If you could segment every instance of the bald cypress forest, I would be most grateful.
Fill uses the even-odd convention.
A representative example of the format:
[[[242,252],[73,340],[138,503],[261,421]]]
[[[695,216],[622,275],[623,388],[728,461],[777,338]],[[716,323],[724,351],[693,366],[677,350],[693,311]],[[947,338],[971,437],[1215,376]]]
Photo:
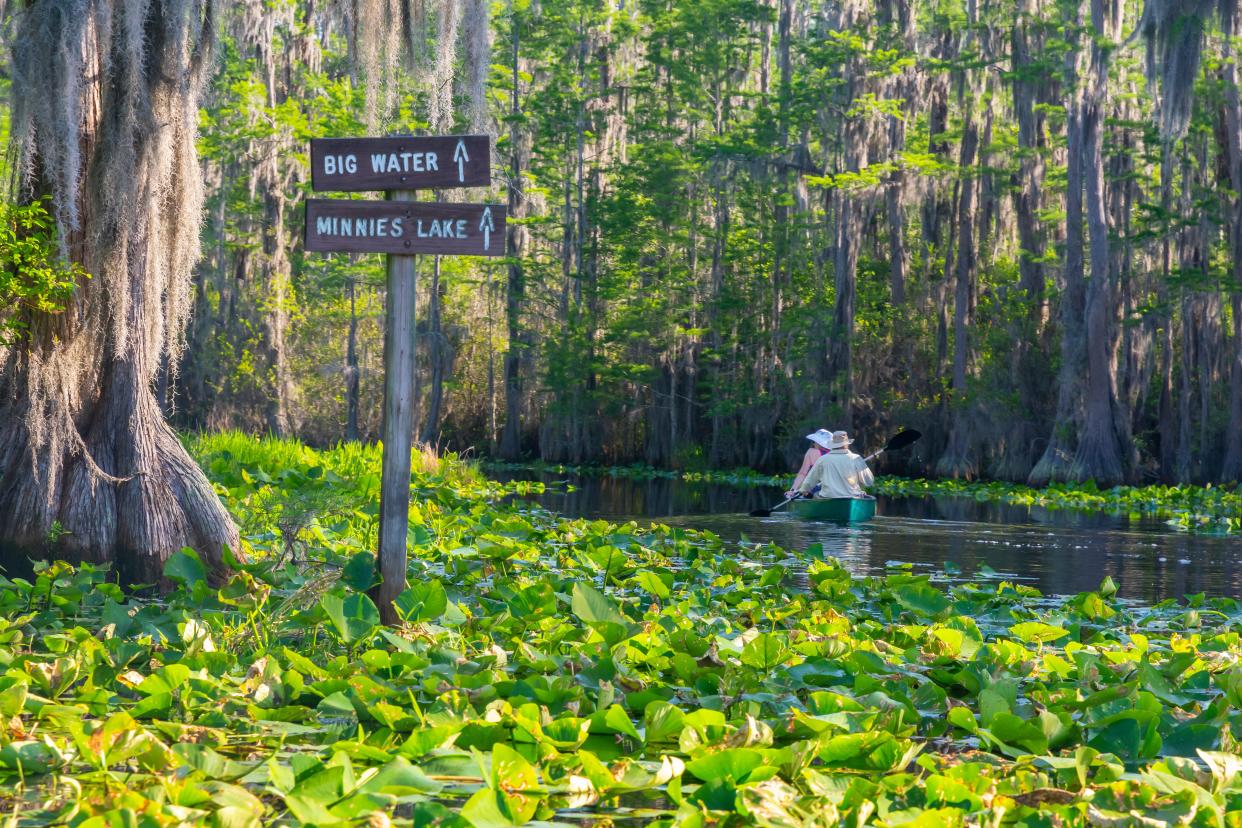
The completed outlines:
[[[878,435],[902,424],[929,433],[905,471],[961,478],[1118,483],[1233,481],[1242,467],[1242,355],[1238,242],[1242,232],[1233,8],[1228,5],[1100,2],[809,2],[599,3],[547,1],[496,6],[488,29],[471,22],[479,9],[440,21],[416,67],[385,85],[387,101],[366,96],[342,19],[330,4],[279,3],[271,14],[241,5],[224,12],[220,63],[201,104],[200,145],[206,185],[202,258],[195,269],[189,348],[161,373],[161,404],[179,428],[241,428],[325,444],[379,434],[382,282],[378,260],[306,257],[299,248],[309,135],[362,133],[380,105],[384,132],[484,131],[495,135],[496,194],[511,206],[511,257],[499,262],[424,258],[419,265],[418,439],[509,459],[686,467],[784,469],[801,451],[803,434],[822,426]]]
[[[179,828],[183,826],[817,828],[836,826],[1242,826],[1242,0],[0,0],[0,589],[0,822],[4,828]]]

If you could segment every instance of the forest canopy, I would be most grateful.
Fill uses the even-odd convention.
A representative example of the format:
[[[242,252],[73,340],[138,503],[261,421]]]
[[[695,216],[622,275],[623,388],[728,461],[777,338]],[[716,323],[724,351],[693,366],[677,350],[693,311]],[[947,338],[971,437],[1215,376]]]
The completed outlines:
[[[427,257],[419,261],[417,438],[451,448],[560,462],[644,462],[659,466],[784,468],[804,448],[803,434],[818,427],[848,428],[877,443],[898,425],[928,433],[905,470],[961,477],[1112,482],[1237,480],[1242,471],[1242,144],[1234,37],[1237,4],[1048,0],[848,0],[707,0],[691,3],[560,0],[410,4],[428,13],[370,38],[379,4],[279,3],[222,5],[217,58],[202,102],[198,146],[206,184],[201,260],[195,269],[186,347],[158,372],[158,400],[175,426],[186,429],[244,428],[323,444],[378,436],[382,390],[382,262],[378,257],[306,254],[300,246],[310,137],[398,133],[486,133],[494,136],[494,193],[444,193],[446,200],[509,200],[511,257],[501,260]]]

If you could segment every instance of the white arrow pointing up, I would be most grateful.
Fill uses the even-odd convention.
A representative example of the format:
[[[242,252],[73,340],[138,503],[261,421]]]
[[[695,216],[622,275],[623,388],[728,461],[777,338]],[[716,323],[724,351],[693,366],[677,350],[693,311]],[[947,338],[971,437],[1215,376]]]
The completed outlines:
[[[453,159],[457,163],[459,175],[459,183],[464,181],[464,164],[470,160],[463,140],[459,138],[454,152]]]
[[[484,233],[484,251],[489,250],[490,246],[490,233],[495,230],[490,207],[485,207],[481,219],[478,229]]]

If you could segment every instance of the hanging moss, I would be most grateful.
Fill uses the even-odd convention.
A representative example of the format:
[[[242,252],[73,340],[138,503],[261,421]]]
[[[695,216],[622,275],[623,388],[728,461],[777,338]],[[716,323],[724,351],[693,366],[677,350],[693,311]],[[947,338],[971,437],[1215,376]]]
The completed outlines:
[[[44,552],[53,541],[60,554],[90,560],[118,560],[135,579],[158,579],[166,555],[188,544],[200,550],[215,569],[221,565],[222,546],[235,543],[236,532],[204,476],[192,463],[161,415],[151,387],[161,365],[177,365],[191,304],[192,269],[199,257],[204,182],[196,150],[198,105],[209,70],[218,8],[214,0],[41,0],[23,7],[10,28],[13,83],[12,135],[18,163],[18,194],[23,199],[48,198],[65,255],[90,273],[64,313],[24,312],[27,335],[19,346],[0,355],[0,478],[7,482],[0,499],[0,544]]]
[[[1160,129],[1166,140],[1176,140],[1184,135],[1190,122],[1195,80],[1200,68],[1206,23],[1216,0],[1148,0],[1139,27],[1146,42],[1146,75],[1158,94]]]

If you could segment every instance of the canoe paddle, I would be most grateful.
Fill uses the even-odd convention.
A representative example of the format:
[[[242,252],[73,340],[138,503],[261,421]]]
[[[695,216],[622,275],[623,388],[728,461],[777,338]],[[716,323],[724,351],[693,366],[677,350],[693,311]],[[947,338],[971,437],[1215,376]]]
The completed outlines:
[[[869,462],[885,452],[903,449],[911,445],[922,437],[922,433],[916,430],[905,430],[890,438],[883,448],[865,458]],[[751,517],[768,517],[775,511],[791,502],[794,498],[787,499],[767,510],[761,509],[754,510],[749,513]]]
[[[749,513],[751,517],[770,517],[773,512],[791,502],[795,498],[788,498],[770,509],[761,509],[753,510]]]
[[[902,449],[911,445],[922,437],[922,433],[916,430],[905,430],[892,437],[884,447],[865,458],[867,461],[871,461],[883,453]]]

